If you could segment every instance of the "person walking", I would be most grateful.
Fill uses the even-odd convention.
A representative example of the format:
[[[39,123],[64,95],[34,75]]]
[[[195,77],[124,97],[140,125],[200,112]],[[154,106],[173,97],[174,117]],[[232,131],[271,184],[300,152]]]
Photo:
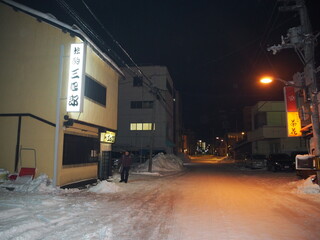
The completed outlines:
[[[124,182],[126,183],[128,182],[129,172],[132,162],[132,159],[129,152],[127,151],[125,151],[124,155],[121,157],[120,162],[121,168],[122,166],[121,173],[121,178],[120,182]]]

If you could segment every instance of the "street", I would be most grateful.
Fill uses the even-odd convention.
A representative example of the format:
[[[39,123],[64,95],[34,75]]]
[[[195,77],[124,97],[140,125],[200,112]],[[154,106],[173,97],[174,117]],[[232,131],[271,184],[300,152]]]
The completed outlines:
[[[320,222],[320,202],[312,202],[290,193],[286,184],[296,179],[294,173],[274,173],[258,170],[251,170],[240,171],[229,164],[216,164],[214,165],[200,165],[189,167],[190,172],[181,178],[177,180],[176,184],[183,186],[180,192],[181,196],[180,200],[176,203],[173,213],[173,230],[172,239],[319,239],[320,235],[320,231],[318,227]]]
[[[42,193],[0,192],[0,227],[1,239],[87,239],[146,240],[150,239],[159,240],[205,240],[209,239],[230,240],[238,239],[255,240],[295,240],[320,240],[320,194],[305,194],[297,193],[296,184],[298,180],[293,172],[274,173],[263,170],[252,170],[239,167],[234,163],[219,159],[196,158],[186,165],[186,171],[160,177],[148,175],[131,174],[128,183],[114,183],[119,187],[120,191],[104,194],[98,194],[85,191],[71,191]]]

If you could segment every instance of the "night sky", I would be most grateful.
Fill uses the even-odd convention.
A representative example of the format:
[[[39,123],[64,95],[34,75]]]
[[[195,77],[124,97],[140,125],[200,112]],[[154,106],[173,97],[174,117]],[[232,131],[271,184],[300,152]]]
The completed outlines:
[[[293,49],[280,51],[276,56],[267,51],[267,47],[281,42],[281,35],[286,35],[288,28],[299,25],[299,15],[295,12],[281,12],[277,9],[281,4],[274,0],[230,0],[226,1],[198,0],[84,0],[89,10],[81,0],[52,0],[48,1],[30,0],[19,0],[18,2],[44,12],[50,12],[60,20],[68,23],[79,25],[67,13],[61,3],[65,1],[72,11],[76,12],[97,38],[98,45],[121,66],[124,62],[129,65],[133,64],[114,41],[119,42],[137,65],[163,65],[168,67],[176,89],[180,92],[183,102],[183,119],[184,127],[195,131],[198,137],[208,141],[215,136],[223,135],[227,131],[242,131],[242,110],[244,106],[250,106],[261,100],[282,100],[282,86],[278,83],[264,88],[256,83],[258,76],[264,73],[271,73],[284,79],[291,80],[294,73],[298,71],[302,71],[303,67]],[[320,32],[320,8],[318,0],[310,0],[306,2],[309,12],[314,33]],[[320,55],[318,46],[316,56],[317,67],[319,65]]]

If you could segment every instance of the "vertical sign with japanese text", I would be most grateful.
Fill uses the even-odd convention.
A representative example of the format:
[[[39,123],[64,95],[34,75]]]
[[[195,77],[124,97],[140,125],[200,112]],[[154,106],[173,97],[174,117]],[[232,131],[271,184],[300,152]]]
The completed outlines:
[[[298,112],[287,112],[287,123],[288,137],[298,137],[302,135],[301,130],[301,123]]]
[[[301,129],[301,122],[296,104],[296,99],[295,94],[294,87],[289,86],[284,88],[284,92],[286,108],[287,118],[287,136],[290,137],[298,137],[302,136]]]
[[[70,55],[69,76],[68,80],[67,107],[67,112],[82,112],[83,110],[84,89],[83,86],[85,66],[85,53],[86,49],[84,43],[78,43],[76,44],[71,44]]]
[[[290,86],[286,86],[288,87],[284,87],[285,102],[286,106],[286,111],[289,112],[294,112],[298,111],[297,109],[296,102],[296,98],[295,94],[294,87]]]

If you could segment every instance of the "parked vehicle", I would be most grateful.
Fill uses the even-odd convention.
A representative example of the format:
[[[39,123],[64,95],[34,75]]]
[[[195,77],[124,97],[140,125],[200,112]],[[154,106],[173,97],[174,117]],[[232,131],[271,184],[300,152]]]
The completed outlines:
[[[267,160],[267,169],[270,171],[293,171],[295,168],[295,163],[289,155],[284,153],[279,153],[275,154],[270,154]]]
[[[266,155],[262,154],[250,154],[245,157],[245,166],[253,169],[257,169],[266,167],[267,158]]]

